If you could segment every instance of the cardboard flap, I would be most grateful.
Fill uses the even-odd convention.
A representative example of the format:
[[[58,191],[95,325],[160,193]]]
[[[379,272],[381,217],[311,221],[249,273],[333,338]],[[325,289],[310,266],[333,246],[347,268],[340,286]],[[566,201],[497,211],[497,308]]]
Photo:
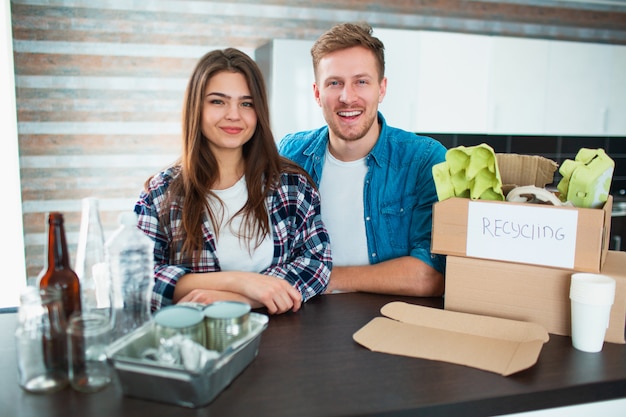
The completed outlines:
[[[541,156],[496,153],[496,157],[503,185],[513,185],[517,186],[532,185],[542,188],[553,182],[554,174],[558,167],[557,163]]]
[[[535,364],[543,344],[549,338],[546,331],[541,332],[541,326],[533,324],[453,312],[403,303],[395,302],[382,307],[385,314],[398,319],[376,317],[353,335],[355,341],[373,351],[426,359],[442,361],[463,365],[501,374],[506,376],[530,367]],[[471,332],[467,331],[467,324],[471,322]],[[491,327],[498,327],[498,331],[492,332]]]
[[[434,328],[441,328],[449,331],[512,341],[524,341],[539,340],[544,343],[550,340],[547,331],[540,325],[528,322],[504,319],[443,310],[400,302],[391,302],[381,308],[381,313],[388,317],[405,323]]]

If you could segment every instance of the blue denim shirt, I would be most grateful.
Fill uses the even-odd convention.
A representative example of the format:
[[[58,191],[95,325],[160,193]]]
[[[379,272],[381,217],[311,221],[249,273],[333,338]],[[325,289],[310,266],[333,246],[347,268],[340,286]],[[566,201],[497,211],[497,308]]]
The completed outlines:
[[[408,255],[415,257],[443,273],[445,268],[445,256],[431,254],[432,205],[438,201],[432,173],[432,166],[445,160],[446,147],[434,139],[388,126],[380,112],[377,119],[381,125],[380,135],[374,147],[366,158],[368,169],[365,179],[363,194],[364,202],[364,217],[370,264],[373,264]],[[318,129],[286,135],[280,142],[279,148],[280,153],[302,166],[312,177],[318,187],[322,175],[329,135],[328,125]]]

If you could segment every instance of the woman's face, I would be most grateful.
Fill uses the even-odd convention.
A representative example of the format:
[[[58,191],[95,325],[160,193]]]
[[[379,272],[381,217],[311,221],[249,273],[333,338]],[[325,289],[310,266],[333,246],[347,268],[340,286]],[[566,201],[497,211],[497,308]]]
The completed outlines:
[[[242,74],[228,71],[223,71],[216,74],[209,80],[204,93],[201,129],[203,134],[208,140],[213,152],[218,153],[230,150],[241,150],[242,146],[251,138],[255,130],[257,122],[257,117],[252,97],[245,78]]]

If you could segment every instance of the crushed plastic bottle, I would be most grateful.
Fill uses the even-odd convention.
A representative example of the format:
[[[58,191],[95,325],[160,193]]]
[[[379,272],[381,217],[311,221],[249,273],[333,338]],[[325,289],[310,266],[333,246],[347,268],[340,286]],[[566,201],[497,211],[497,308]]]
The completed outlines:
[[[150,306],[151,293],[154,283],[154,258],[153,251],[154,245],[153,241],[137,228],[137,215],[133,212],[124,212],[119,217],[120,226],[106,243],[106,256],[110,274],[112,287],[113,320],[114,336],[119,337],[133,331],[151,319]]]

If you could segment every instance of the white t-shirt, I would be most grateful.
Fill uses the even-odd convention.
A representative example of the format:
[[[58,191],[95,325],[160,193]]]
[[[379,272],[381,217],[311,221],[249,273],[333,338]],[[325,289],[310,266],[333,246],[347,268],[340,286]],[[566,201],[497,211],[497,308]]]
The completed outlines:
[[[216,246],[216,251],[222,271],[237,271],[260,272],[270,266],[273,258],[274,247],[272,234],[267,235],[260,246],[254,250],[254,242],[252,242],[252,254],[246,240],[239,237],[239,232],[243,217],[239,215],[230,221],[233,215],[243,207],[248,197],[245,177],[242,177],[238,182],[228,189],[220,190],[211,190],[223,201],[223,205],[209,197],[209,203],[213,211],[218,214],[217,220],[222,210],[225,210],[220,228]]]
[[[348,162],[341,161],[332,156],[327,148],[325,162],[319,189],[322,206],[322,218],[329,233],[334,266],[344,266],[369,265],[369,260],[364,218],[363,193],[364,180],[367,170],[365,158]]]

